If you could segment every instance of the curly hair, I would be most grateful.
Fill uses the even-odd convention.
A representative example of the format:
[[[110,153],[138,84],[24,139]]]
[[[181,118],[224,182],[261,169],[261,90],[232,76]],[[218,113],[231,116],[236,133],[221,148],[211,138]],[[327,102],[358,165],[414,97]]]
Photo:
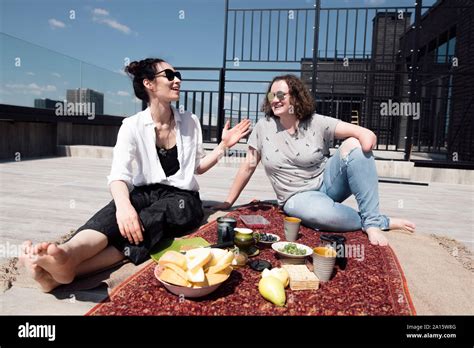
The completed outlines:
[[[263,104],[262,103],[261,111],[265,113],[267,117],[275,117],[271,108],[271,104],[266,97],[271,90],[272,85],[277,81],[281,81],[282,80],[286,82],[289,88],[290,102],[293,107],[296,118],[302,121],[310,118],[315,111],[316,105],[313,97],[304,84],[299,78],[294,75],[289,74],[285,75],[276,76],[269,85]]]

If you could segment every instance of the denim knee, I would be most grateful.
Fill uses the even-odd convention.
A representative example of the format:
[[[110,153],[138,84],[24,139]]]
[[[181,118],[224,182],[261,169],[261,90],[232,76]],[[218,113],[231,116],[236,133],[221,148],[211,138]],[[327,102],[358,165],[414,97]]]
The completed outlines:
[[[361,147],[356,147],[351,150],[342,160],[347,164],[350,162],[357,162],[366,161],[372,159],[374,159],[373,153],[372,151],[368,152],[363,152]]]

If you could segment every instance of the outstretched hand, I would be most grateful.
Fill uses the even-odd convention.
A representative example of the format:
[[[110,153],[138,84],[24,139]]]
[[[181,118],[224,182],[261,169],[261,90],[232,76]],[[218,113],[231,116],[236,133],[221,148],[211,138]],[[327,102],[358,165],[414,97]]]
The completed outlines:
[[[222,142],[226,148],[230,148],[236,144],[241,139],[250,133],[251,129],[250,128],[251,122],[249,119],[245,119],[232,128],[230,130],[230,121],[227,121],[223,129],[222,134]]]
[[[229,210],[232,206],[233,205],[228,202],[224,202],[220,203],[210,207],[213,210]]]

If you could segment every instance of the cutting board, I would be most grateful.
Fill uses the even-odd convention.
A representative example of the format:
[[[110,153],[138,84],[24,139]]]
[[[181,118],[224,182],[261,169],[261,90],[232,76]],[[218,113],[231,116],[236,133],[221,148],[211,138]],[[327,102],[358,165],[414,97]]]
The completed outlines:
[[[295,291],[296,290],[315,290],[319,288],[319,280],[317,276],[313,272],[309,270],[306,264],[294,264],[282,262],[282,268],[286,269],[289,275],[290,281],[290,289]]]

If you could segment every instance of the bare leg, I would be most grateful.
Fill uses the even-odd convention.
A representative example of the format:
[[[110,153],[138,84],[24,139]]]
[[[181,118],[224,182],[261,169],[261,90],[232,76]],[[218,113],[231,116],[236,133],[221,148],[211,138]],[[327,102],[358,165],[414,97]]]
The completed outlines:
[[[99,253],[91,258],[86,260],[79,265],[76,270],[77,276],[87,275],[100,270],[103,270],[125,259],[125,256],[119,250],[112,246],[108,246]]]
[[[376,173],[375,164],[371,156],[370,161],[366,161],[366,156],[357,156],[358,160],[363,162],[364,166],[359,163],[358,168],[348,167],[349,184],[351,188],[351,192],[355,195],[357,201],[361,212],[372,212],[372,216],[367,216],[367,218],[373,217],[374,212],[378,213],[378,182]],[[369,240],[371,244],[383,246],[388,245],[388,241],[384,233],[380,227],[375,227],[373,223],[371,227],[366,228],[365,232],[367,233]],[[354,138],[347,138],[342,144],[339,150],[341,158],[345,158],[350,154],[352,150],[361,147],[360,142]],[[396,219],[390,219],[388,229],[401,229],[414,232],[415,225],[408,220]],[[370,178],[371,187],[367,189],[366,185],[363,185],[361,181],[355,180],[358,176],[353,175],[349,177],[350,172],[356,171],[360,174],[363,169],[365,176],[363,183],[366,184]],[[360,191],[361,186],[365,190]],[[353,184],[351,186],[351,177]],[[354,192],[353,185],[356,190]]]
[[[52,243],[40,243],[34,246],[29,254],[32,259],[34,264],[40,267],[50,274],[55,281],[62,284],[66,284],[71,283],[77,274],[79,265],[85,261],[97,255],[107,247],[108,242],[106,236],[98,231],[90,230],[83,230],[66,243],[58,246]],[[112,261],[116,262],[115,257]],[[100,265],[104,264],[101,261]]]

